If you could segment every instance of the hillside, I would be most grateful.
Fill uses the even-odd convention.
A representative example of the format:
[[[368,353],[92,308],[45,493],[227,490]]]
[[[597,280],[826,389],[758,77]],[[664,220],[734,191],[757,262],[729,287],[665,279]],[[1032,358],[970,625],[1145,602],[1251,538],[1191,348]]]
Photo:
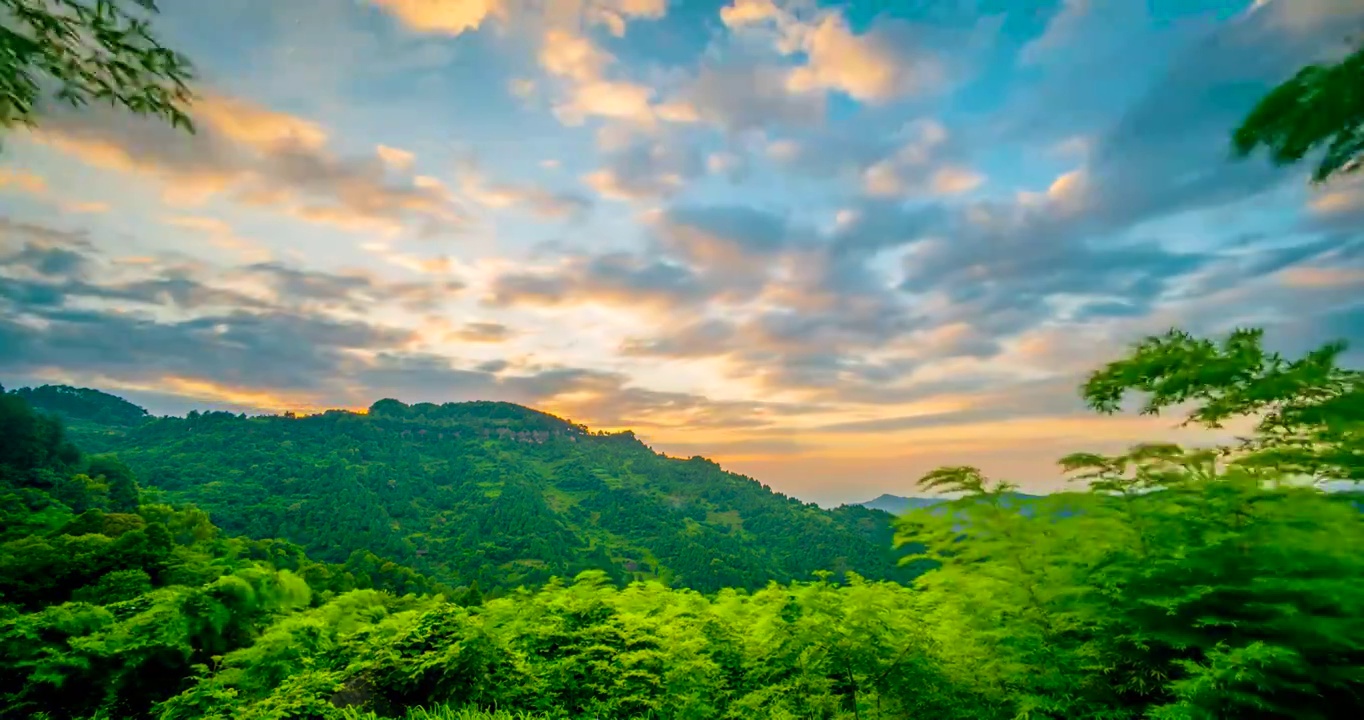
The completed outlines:
[[[120,407],[113,396],[88,390],[38,388],[19,392],[41,409],[59,413],[80,429],[73,434],[85,446],[118,453],[150,488],[161,490],[168,501],[195,503],[228,532],[255,538],[282,538],[299,544],[320,561],[344,562],[356,551],[367,551],[449,583],[502,589],[599,568],[617,581],[651,577],[703,591],[806,579],[816,570],[852,570],[872,579],[908,579],[913,571],[897,566],[889,514],[855,506],[826,510],[774,492],[754,479],[727,472],[705,458],[675,459],[653,452],[631,433],[604,434],[522,406],[491,402],[406,405],[394,400],[379,400],[366,415],[334,410],[321,415],[248,417],[218,412],[125,423],[135,412],[113,413],[118,422],[100,422],[102,406]],[[70,403],[74,397],[103,398],[103,402]]]

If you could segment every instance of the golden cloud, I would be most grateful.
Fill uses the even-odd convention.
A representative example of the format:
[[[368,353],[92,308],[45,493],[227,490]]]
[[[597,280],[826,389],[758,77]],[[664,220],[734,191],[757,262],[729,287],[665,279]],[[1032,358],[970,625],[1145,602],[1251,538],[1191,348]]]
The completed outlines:
[[[315,122],[267,108],[243,99],[210,94],[196,104],[193,113],[200,124],[199,132],[191,136],[147,119],[92,109],[88,112],[55,114],[31,137],[96,167],[148,176],[160,181],[164,199],[174,205],[196,205],[223,193],[239,203],[274,210],[299,219],[359,231],[393,234],[411,227],[424,234],[463,230],[467,222],[455,198],[443,186],[427,184],[414,177],[392,177],[386,170],[404,170],[405,151],[381,146],[371,157],[339,157],[327,150],[328,133]]]

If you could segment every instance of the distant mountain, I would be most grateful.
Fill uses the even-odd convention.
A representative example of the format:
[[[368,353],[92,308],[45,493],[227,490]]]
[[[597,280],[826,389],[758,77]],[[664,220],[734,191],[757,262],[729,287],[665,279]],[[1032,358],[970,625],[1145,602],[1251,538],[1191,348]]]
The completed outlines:
[[[37,407],[80,420],[80,441],[100,452],[115,452],[134,470],[143,486],[160,490],[167,500],[197,504],[228,533],[293,541],[319,560],[341,563],[357,552],[370,552],[449,584],[503,589],[600,568],[617,579],[657,578],[706,592],[728,587],[758,588],[773,580],[809,579],[816,570],[852,570],[870,579],[908,580],[916,571],[897,564],[890,514],[857,505],[828,510],[775,492],[752,478],[728,472],[706,458],[674,459],[655,453],[630,432],[604,434],[530,408],[499,401],[412,405],[381,399],[362,414],[336,410],[313,416],[247,416],[223,412],[190,412],[187,417],[153,418],[124,407],[119,398],[88,389],[20,390]],[[89,398],[94,406],[69,401],[77,396]],[[90,409],[102,404],[120,411]]]
[[[884,511],[894,515],[899,515],[911,509],[929,507],[945,502],[942,498],[907,497],[887,494],[883,494],[875,499],[857,504],[863,507]]]
[[[889,494],[884,494],[872,500],[856,504],[859,506],[884,511],[893,515],[900,515],[912,509],[931,507],[947,501],[949,498],[935,497],[931,498],[919,497],[908,497]],[[1014,500],[1032,500],[1037,499],[1041,496],[1015,492],[1007,494]]]
[[[147,410],[116,396],[98,390],[60,385],[45,385],[35,388],[26,387],[13,390],[13,394],[23,399],[33,407],[59,416],[67,423],[86,421],[108,425],[133,426],[150,418]]]

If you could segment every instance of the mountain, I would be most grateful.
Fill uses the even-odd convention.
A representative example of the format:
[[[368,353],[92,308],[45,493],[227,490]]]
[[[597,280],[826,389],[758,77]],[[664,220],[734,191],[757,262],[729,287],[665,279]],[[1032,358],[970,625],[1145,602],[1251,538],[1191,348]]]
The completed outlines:
[[[898,515],[913,509],[933,506],[943,502],[944,498],[907,497],[888,494],[883,494],[875,499],[857,504],[860,506],[872,509],[884,511],[893,515]]]
[[[859,506],[882,511],[895,515],[900,515],[910,510],[935,506],[948,500],[948,498],[936,497],[932,498],[918,497],[907,497],[888,494],[883,494],[875,499],[858,504]],[[1007,494],[1015,501],[1038,500],[1041,496],[1022,493],[1012,492]]]
[[[99,436],[107,435],[111,430],[135,426],[152,418],[147,410],[120,397],[94,389],[73,387],[65,385],[45,385],[35,388],[23,387],[9,393],[21,399],[33,407],[58,416],[62,421],[68,433],[87,449],[87,445],[78,441],[88,434],[94,435],[94,444],[100,444]]]
[[[508,588],[600,568],[616,581],[655,578],[710,593],[723,587],[760,588],[772,580],[808,579],[815,570],[853,571],[871,579],[908,580],[916,570],[897,565],[891,514],[857,505],[828,510],[776,492],[751,478],[729,472],[705,458],[674,459],[652,451],[631,432],[604,433],[519,405],[494,401],[411,405],[383,399],[362,413],[334,410],[315,416],[247,416],[221,412],[190,412],[187,417],[133,418],[133,411],[112,413],[112,419],[69,397],[114,398],[97,391],[39,388],[21,392],[36,406],[82,422],[79,442],[97,451],[117,453],[146,487],[160,491],[165,501],[194,503],[227,533],[292,541],[321,562],[346,563],[356,552],[368,552],[451,585]]]

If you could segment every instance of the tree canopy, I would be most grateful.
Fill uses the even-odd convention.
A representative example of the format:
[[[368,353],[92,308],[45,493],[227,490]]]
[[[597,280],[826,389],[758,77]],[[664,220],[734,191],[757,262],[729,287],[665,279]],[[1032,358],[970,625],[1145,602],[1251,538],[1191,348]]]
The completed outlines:
[[[1364,151],[1364,43],[1352,53],[1335,64],[1307,66],[1262,98],[1233,134],[1233,146],[1237,154],[1245,156],[1262,147],[1267,150],[1272,161],[1281,165],[1297,163],[1317,149],[1324,151],[1313,172],[1313,182],[1323,182],[1334,176],[1359,171]]]

